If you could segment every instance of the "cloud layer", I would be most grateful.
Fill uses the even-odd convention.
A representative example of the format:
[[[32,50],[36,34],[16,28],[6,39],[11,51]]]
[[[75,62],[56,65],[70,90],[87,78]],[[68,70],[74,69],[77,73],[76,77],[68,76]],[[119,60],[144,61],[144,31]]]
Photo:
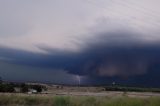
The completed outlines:
[[[0,68],[0,75],[4,76],[7,79],[27,80],[27,79],[56,82],[67,83],[72,83],[76,75],[84,76],[88,78],[88,81],[95,83],[106,83],[115,80],[122,83],[124,81],[133,82],[144,84],[153,82],[160,81],[159,75],[160,63],[160,46],[159,42],[160,40],[159,33],[160,10],[159,6],[160,2],[156,0],[141,0],[137,1],[119,0],[76,0],[50,0],[42,1],[44,0],[34,1],[29,0],[25,1],[19,0],[12,1],[7,0],[3,1],[0,1]],[[23,77],[25,72],[26,76],[25,78]],[[44,76],[44,79],[39,79]],[[39,75],[35,73],[41,73]],[[31,72],[33,75],[30,76]]]
[[[63,70],[69,73],[82,75],[93,76],[102,76],[111,77],[115,76],[124,77],[139,75],[145,74],[146,73],[152,69],[155,65],[160,63],[159,59],[160,59],[159,53],[160,51],[160,44],[155,42],[147,43],[149,42],[144,42],[144,40],[139,37],[136,37],[139,35],[129,32],[114,32],[108,33],[102,33],[102,35],[96,35],[95,38],[92,38],[86,42],[84,42],[84,45],[79,52],[63,51],[58,49],[46,48],[41,47],[40,50],[41,49],[47,52],[49,54],[39,54],[17,50],[11,49],[1,48],[1,52],[0,53],[3,58],[8,62],[10,62],[16,64],[26,65],[34,67],[38,67],[52,69]]]

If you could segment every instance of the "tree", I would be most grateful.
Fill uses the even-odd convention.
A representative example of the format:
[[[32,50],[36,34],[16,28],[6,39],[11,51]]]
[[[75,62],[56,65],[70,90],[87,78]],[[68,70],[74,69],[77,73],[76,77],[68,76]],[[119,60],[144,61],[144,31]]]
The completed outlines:
[[[26,84],[22,84],[21,87],[21,92],[25,93],[29,91],[29,88]]]
[[[42,92],[42,86],[40,85],[33,85],[32,88],[34,89],[38,91],[36,92]]]
[[[0,84],[0,92],[14,92],[15,90],[14,91],[14,86],[13,86],[9,84]]]
[[[2,84],[3,80],[2,81],[2,77],[0,77],[0,84]]]

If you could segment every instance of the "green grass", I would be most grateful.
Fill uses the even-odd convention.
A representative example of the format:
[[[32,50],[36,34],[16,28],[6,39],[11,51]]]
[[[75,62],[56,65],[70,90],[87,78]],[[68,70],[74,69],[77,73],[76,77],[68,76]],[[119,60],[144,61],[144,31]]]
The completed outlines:
[[[131,98],[126,96],[118,97],[95,97],[73,96],[56,96],[52,97],[46,96],[29,96],[25,95],[21,96],[16,95],[12,94],[14,95],[1,95],[0,98],[0,106],[160,106],[160,97],[141,98]]]

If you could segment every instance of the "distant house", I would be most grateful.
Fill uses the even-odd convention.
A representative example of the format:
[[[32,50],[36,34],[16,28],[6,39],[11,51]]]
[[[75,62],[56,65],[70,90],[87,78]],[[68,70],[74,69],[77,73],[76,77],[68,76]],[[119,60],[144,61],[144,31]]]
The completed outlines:
[[[57,85],[56,88],[59,89],[63,89],[63,86]]]
[[[33,89],[29,89],[28,94],[37,94],[38,93],[37,90]]]
[[[14,89],[16,93],[20,93],[21,92],[21,88],[17,87],[14,88]]]

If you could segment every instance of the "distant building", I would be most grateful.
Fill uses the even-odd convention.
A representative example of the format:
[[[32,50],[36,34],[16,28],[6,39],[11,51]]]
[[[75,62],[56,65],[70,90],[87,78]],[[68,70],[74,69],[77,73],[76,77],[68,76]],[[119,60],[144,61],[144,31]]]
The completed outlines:
[[[14,88],[14,89],[16,93],[20,93],[21,92],[21,88],[17,87]]]
[[[37,90],[33,89],[29,89],[28,94],[37,94],[38,93]]]

